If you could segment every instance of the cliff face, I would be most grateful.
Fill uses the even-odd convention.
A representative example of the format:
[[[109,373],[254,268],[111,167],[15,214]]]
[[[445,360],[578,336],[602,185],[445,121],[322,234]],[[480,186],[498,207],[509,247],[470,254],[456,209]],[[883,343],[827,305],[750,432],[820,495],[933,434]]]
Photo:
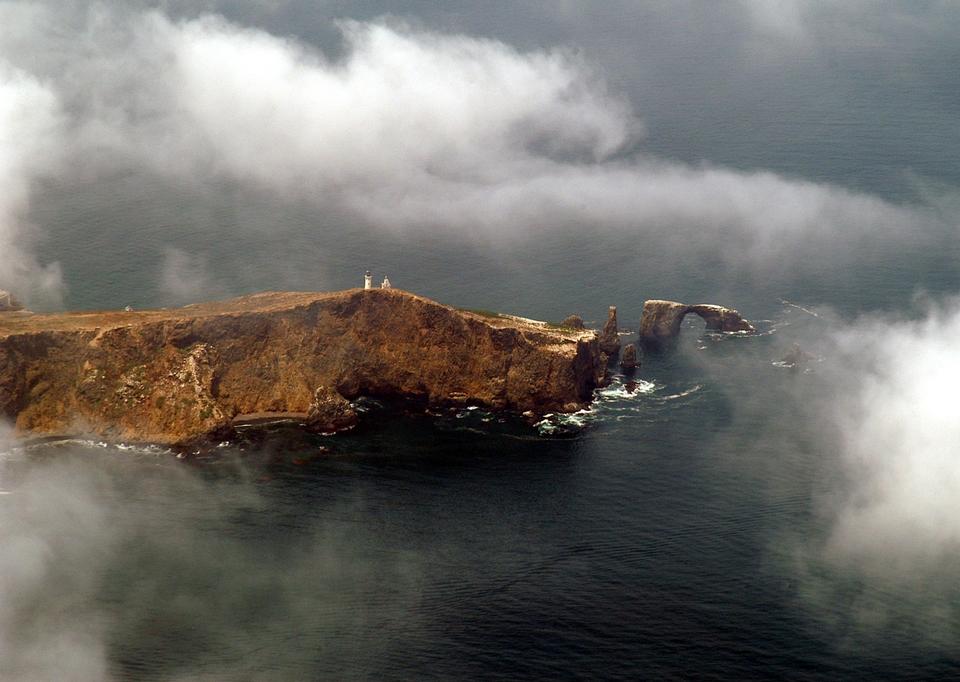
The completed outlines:
[[[460,311],[399,290],[352,290],[330,294],[272,293],[172,310],[50,315],[0,315],[0,414],[14,420],[19,432],[37,434],[85,433],[110,439],[176,443],[228,431],[236,419],[283,414],[312,419],[335,426],[349,425],[351,416],[338,396],[415,397],[433,404],[475,404],[521,411],[575,410],[589,401],[602,371],[595,333],[554,329],[504,317],[491,317]]]

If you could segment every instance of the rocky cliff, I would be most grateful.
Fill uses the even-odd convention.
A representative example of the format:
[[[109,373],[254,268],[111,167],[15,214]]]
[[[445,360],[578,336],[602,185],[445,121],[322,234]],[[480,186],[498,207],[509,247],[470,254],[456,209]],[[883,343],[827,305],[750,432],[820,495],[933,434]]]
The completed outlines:
[[[284,415],[310,420],[319,428],[337,428],[351,424],[355,417],[343,399],[361,396],[418,398],[435,405],[467,403],[518,411],[573,411],[588,402],[603,370],[595,332],[554,328],[516,318],[461,311],[406,292],[391,289],[326,293],[268,293],[168,310],[42,315],[0,314],[0,415],[12,420],[22,434],[87,434],[115,440],[179,443],[228,432],[238,420]]]

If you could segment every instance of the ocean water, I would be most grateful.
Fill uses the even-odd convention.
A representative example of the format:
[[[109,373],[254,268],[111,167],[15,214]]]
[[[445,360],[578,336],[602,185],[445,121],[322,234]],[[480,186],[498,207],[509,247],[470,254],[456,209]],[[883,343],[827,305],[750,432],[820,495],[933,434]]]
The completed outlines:
[[[368,400],[362,428],[336,437],[310,436],[289,424],[251,432],[204,458],[183,461],[162,450],[71,441],[11,449],[0,462],[6,494],[0,496],[5,542],[20,557],[32,555],[45,572],[5,577],[17,590],[3,621],[8,631],[40,637],[33,645],[77,657],[77,671],[106,669],[118,679],[270,679],[767,678],[816,679],[898,677],[948,678],[958,674],[956,609],[928,611],[930,599],[955,605],[959,592],[951,576],[917,585],[876,581],[824,559],[819,549],[828,530],[821,502],[838,490],[842,476],[823,439],[810,436],[816,400],[831,384],[816,370],[796,373],[776,366],[777,332],[755,337],[703,336],[689,323],[681,349],[671,356],[648,358],[635,388],[620,377],[600,393],[575,435],[545,436],[521,420],[472,409],[426,416]],[[765,331],[804,316],[788,308]],[[14,676],[22,660],[6,656],[4,675]]]
[[[270,289],[339,289],[357,285],[365,268],[388,274],[395,285],[448,303],[554,320],[575,312],[597,325],[616,303],[622,328],[636,330],[645,298],[729,304],[757,323],[763,333],[752,337],[705,335],[698,320],[687,320],[677,352],[645,358],[636,388],[618,375],[586,414],[533,426],[517,418],[472,409],[427,416],[371,401],[357,431],[332,437],[311,436],[288,424],[251,432],[202,458],[182,460],[161,449],[71,441],[0,447],[0,572],[4,609],[0,617],[0,678],[16,679],[26,671],[70,669],[77,680],[534,679],[950,679],[960,675],[960,592],[956,565],[915,580],[847,565],[827,552],[835,500],[845,492],[841,434],[821,410],[837,392],[835,358],[823,340],[832,321],[864,314],[908,315],[916,295],[947,296],[960,291],[960,246],[954,233],[930,235],[888,249],[865,240],[851,263],[804,258],[800,269],[788,253],[760,275],[723,269],[710,249],[675,249],[625,232],[546,231],[529,241],[491,243],[483,238],[374,231],[307,199],[282,198],[225,183],[201,189],[137,170],[47,182],[35,194],[29,219],[45,231],[39,257],[61,262],[70,310],[183,304],[159,285],[170,245],[188,253],[212,297]],[[710,88],[708,72],[685,79],[645,77],[646,151],[693,164],[706,160],[740,169],[766,168],[903,202],[915,201],[917,178],[957,186],[956,87],[933,102],[911,87],[894,92],[872,86],[882,65],[840,58],[830,82],[794,80],[782,91]],[[932,82],[954,82],[956,64],[925,52],[897,57]],[[795,341],[818,357],[803,372],[775,365]],[[702,49],[690,43],[680,73],[703,62]],[[820,312],[818,318],[783,300]]]

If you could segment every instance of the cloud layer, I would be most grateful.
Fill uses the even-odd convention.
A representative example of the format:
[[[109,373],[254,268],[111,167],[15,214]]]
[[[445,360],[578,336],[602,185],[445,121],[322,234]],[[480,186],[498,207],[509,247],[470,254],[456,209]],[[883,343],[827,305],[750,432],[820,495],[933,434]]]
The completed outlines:
[[[58,300],[61,283],[60,272],[56,265],[40,266],[32,255],[36,233],[25,220],[30,198],[31,183],[41,176],[55,172],[58,168],[63,145],[62,130],[63,121],[57,97],[49,88],[30,75],[6,65],[0,59],[0,288],[6,287],[36,300],[54,303]]]
[[[0,9],[13,29],[0,44],[0,57],[38,73],[7,78],[17,93],[11,100],[44,100],[25,107],[50,113],[12,121],[17,139],[44,139],[45,150],[22,158],[67,157],[66,173],[103,173],[138,167],[202,187],[225,179],[345,215],[363,229],[425,230],[496,245],[534,239],[546,232],[624,232],[643,237],[650,249],[718,254],[733,270],[799,269],[812,259],[854,260],[864,238],[891,244],[942,228],[942,217],[925,207],[893,205],[880,198],[766,172],[741,172],[720,167],[691,166],[642,154],[643,123],[626,100],[605,86],[603,75],[571,49],[521,51],[497,40],[433,32],[394,22],[340,22],[344,50],[335,59],[302,42],[235,25],[216,15],[177,21],[160,12],[79,6],[63,13],[14,3]],[[30,232],[17,215],[39,170],[15,159],[7,163],[3,181],[14,188],[4,234],[17,235],[24,245],[2,256],[0,282],[15,288],[31,277],[31,290],[57,288],[57,269],[39,267],[29,256]],[[70,131],[69,143],[48,130],[64,124]]]
[[[841,430],[844,435],[843,450],[848,484],[837,513],[828,549],[839,558],[863,565],[866,569],[905,574],[923,567],[935,568],[947,559],[955,560],[960,553],[960,519],[955,512],[960,492],[960,424],[957,420],[953,392],[960,375],[960,303],[955,300],[932,309],[920,321],[868,321],[844,332],[839,339],[841,351],[859,375],[852,395],[841,395]]]

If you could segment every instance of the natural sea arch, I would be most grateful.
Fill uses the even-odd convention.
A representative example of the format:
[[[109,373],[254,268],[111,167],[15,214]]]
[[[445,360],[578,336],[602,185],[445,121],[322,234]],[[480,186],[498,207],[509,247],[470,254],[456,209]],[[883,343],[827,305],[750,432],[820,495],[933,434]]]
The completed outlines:
[[[693,313],[704,319],[707,331],[734,332],[754,332],[755,328],[734,309],[712,304],[701,304],[689,305],[673,301],[655,300],[646,300],[643,310],[640,328],[640,339],[644,346],[650,348],[660,348],[672,345],[679,336],[682,322],[686,315]]]

